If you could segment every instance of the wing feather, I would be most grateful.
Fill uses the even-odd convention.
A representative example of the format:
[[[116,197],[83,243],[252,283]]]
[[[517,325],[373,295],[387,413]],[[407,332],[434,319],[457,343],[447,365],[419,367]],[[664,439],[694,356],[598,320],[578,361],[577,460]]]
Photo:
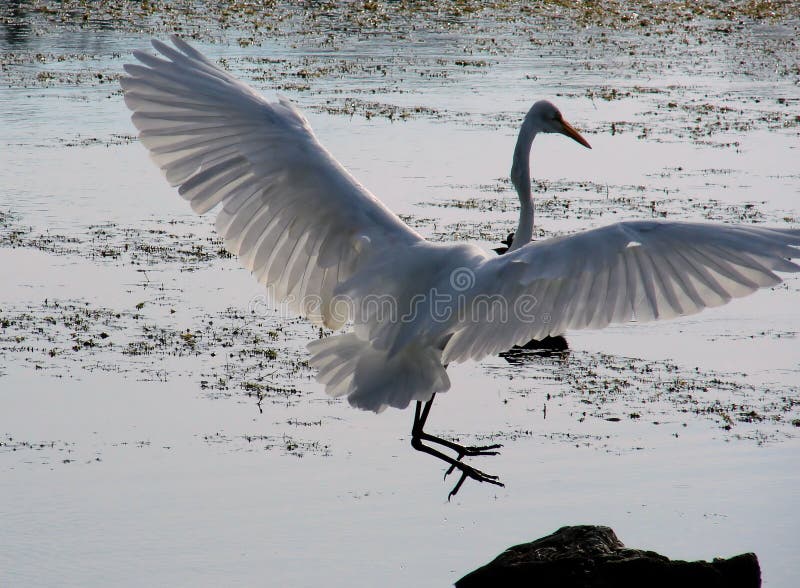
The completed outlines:
[[[800,266],[790,260],[800,257],[800,229],[773,229],[755,226],[657,221],[632,221],[619,223],[569,236],[534,242],[502,256],[486,260],[476,270],[474,298],[502,294],[510,311],[507,323],[491,321],[477,313],[474,319],[448,323],[442,336],[448,340],[443,352],[443,363],[476,359],[497,353],[529,339],[559,334],[571,329],[598,328],[629,320],[648,321],[696,313],[704,308],[718,306],[760,288],[778,284],[781,279],[775,272],[799,272]],[[535,296],[537,312],[532,317],[514,312],[523,296]],[[499,283],[498,276],[505,276],[509,282]]]
[[[323,312],[308,316],[314,323],[341,326],[344,317],[332,317],[332,299],[336,286],[354,275],[371,256],[420,242],[422,238],[373,196],[327,152],[315,137],[306,119],[284,97],[272,103],[214,64],[180,38],[172,36],[173,46],[154,40],[152,44],[158,55],[134,51],[138,63],[124,65],[126,74],[120,83],[142,142],[171,185],[200,214],[219,207],[216,226],[228,249],[281,300],[291,294],[290,307],[304,315],[316,306]],[[307,295],[322,303],[302,301]]]

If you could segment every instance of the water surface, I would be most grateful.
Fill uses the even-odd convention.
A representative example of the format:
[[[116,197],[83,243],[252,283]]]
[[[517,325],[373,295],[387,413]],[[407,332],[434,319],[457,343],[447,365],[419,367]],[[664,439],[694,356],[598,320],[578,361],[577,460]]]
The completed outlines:
[[[408,448],[411,411],[364,414],[326,397],[305,365],[304,344],[317,330],[260,304],[261,289],[221,248],[209,218],[195,219],[138,146],[116,80],[131,51],[183,24],[204,51],[261,90],[286,94],[304,109],[322,142],[365,184],[428,239],[468,239],[490,249],[516,225],[516,198],[506,178],[519,121],[533,100],[550,97],[594,145],[590,152],[558,137],[540,137],[533,148],[538,237],[566,233],[628,218],[673,218],[797,226],[799,185],[796,21],[789,17],[718,20],[694,17],[684,29],[653,13],[647,24],[580,13],[530,14],[513,20],[499,9],[475,14],[347,13],[301,14],[280,4],[257,30],[247,16],[220,30],[211,15],[139,15],[125,23],[106,14],[49,13],[22,7],[22,17],[5,12],[1,55],[0,245],[0,583],[11,585],[377,585],[446,586],[512,544],[534,539],[567,524],[606,524],[627,544],[690,560],[757,552],[768,587],[791,586],[800,569],[796,556],[800,475],[797,279],[719,309],[662,324],[628,325],[569,335],[572,354],[511,364],[500,358],[450,368],[454,389],[436,400],[430,430],[468,442],[503,442],[503,453],[478,465],[502,477],[505,489],[468,483],[450,504],[440,464]]]

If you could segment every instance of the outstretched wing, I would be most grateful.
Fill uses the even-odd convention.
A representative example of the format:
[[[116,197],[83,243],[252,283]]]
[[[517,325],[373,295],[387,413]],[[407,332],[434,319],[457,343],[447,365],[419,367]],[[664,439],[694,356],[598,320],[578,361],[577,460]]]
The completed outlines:
[[[139,138],[168,180],[200,215],[221,204],[215,225],[227,248],[269,288],[277,300],[286,300],[294,310],[316,322],[336,329],[348,318],[331,306],[335,286],[351,276],[369,256],[423,239],[378,200],[332,157],[316,138],[306,119],[285,99],[270,103],[248,86],[226,73],[181,39],[173,36],[174,48],[155,40],[152,45],[164,58],[137,51],[133,54],[142,63],[125,65],[126,76],[121,79],[126,105],[133,111],[132,120],[140,132]]]
[[[476,269],[475,280],[462,314],[466,319],[452,326],[443,357],[444,363],[477,359],[509,349],[513,345],[574,329],[596,329],[628,320],[648,321],[692,314],[706,308],[720,305],[781,281],[775,272],[798,272],[800,267],[789,260],[800,256],[800,229],[774,229],[755,226],[653,221],[634,221],[619,223],[569,236],[534,242],[508,254],[487,261]]]

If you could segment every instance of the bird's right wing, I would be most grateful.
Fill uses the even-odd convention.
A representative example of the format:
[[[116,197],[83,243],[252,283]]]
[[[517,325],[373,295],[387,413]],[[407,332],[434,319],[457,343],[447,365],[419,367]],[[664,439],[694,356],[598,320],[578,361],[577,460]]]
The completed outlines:
[[[442,332],[448,337],[443,356],[444,363],[477,359],[506,350],[514,345],[575,329],[595,329],[630,320],[649,321],[696,313],[704,308],[717,306],[782,281],[774,272],[798,272],[800,266],[788,260],[800,257],[800,229],[780,229],[755,226],[656,221],[632,221],[618,223],[568,236],[530,243],[513,252],[488,260],[475,269],[474,285],[470,288],[458,323],[447,325]]]
[[[277,301],[286,300],[293,309],[317,323],[336,329],[349,317],[332,307],[335,287],[351,276],[368,257],[423,240],[378,200],[333,158],[315,137],[306,119],[286,100],[271,102],[220,68],[178,37],[172,37],[175,48],[153,40],[153,46],[166,59],[138,51],[133,54],[142,63],[125,65],[127,76],[121,79],[126,105],[133,111],[132,120],[140,132],[139,138],[168,180],[200,215],[221,204],[215,225],[227,248],[269,288]]]

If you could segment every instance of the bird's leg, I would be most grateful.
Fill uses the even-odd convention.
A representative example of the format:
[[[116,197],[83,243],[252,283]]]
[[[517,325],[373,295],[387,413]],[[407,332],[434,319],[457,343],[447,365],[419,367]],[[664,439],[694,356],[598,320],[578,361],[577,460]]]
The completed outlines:
[[[465,446],[424,432],[423,428],[426,422],[432,406],[435,397],[435,393],[429,401],[425,402],[423,407],[423,403],[418,401],[416,407],[414,424],[412,430],[412,437],[417,437],[423,440],[438,444],[448,448],[456,452],[459,460],[466,456],[496,455],[500,452],[494,450],[501,448],[503,444],[497,444],[481,446]],[[452,467],[448,472],[448,474],[452,472]]]
[[[466,455],[496,455],[497,451],[490,451],[500,446],[472,447],[468,448],[425,433],[423,428],[431,409],[434,397],[425,403],[418,401],[416,405],[411,444],[414,449],[434,456],[450,464],[449,473],[458,467],[462,474],[458,482],[448,495],[448,501],[459,491],[464,482],[468,477],[481,482],[486,482],[500,486],[504,486],[499,480],[497,476],[486,474],[460,461]],[[460,454],[458,459],[453,458],[429,446],[423,444],[422,440],[427,440],[455,450]]]

